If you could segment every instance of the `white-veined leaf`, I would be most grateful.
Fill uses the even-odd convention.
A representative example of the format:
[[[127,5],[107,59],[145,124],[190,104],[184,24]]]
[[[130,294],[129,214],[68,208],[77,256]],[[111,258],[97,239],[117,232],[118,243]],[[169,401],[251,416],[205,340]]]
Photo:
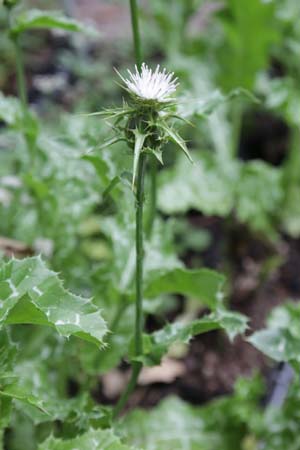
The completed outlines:
[[[1,300],[0,325],[24,323],[32,324],[47,325],[54,327],[63,336],[75,335],[81,338],[95,343],[99,346],[103,346],[103,339],[108,330],[105,322],[100,313],[90,299],[83,298],[66,291],[56,273],[48,269],[40,257],[34,257],[21,260],[11,260],[7,263],[2,264],[0,271],[0,296]]]
[[[66,440],[56,439],[53,437],[48,438],[47,440],[38,447],[38,450],[107,450],[134,450],[134,448],[121,443],[120,439],[114,435],[114,433],[110,430],[96,430],[92,429],[84,434],[75,438],[70,440]]]
[[[149,335],[144,335],[143,356],[134,359],[141,361],[145,365],[151,366],[160,364],[162,358],[168,351],[171,346],[176,343],[188,343],[194,336],[214,330],[223,329],[227,333],[231,340],[238,334],[244,333],[247,327],[247,318],[241,314],[223,309],[221,309],[213,313],[197,320],[187,323],[178,321],[167,325],[164,328]]]

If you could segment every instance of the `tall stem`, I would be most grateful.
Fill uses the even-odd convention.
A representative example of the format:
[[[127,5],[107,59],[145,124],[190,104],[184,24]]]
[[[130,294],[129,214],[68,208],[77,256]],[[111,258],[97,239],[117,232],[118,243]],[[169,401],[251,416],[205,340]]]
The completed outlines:
[[[131,18],[132,31],[133,35],[135,58],[137,67],[140,70],[142,63],[142,52],[140,34],[138,14],[137,0],[130,0]],[[149,205],[150,203],[149,214],[147,219],[146,230],[146,234],[149,239],[151,236],[154,221],[156,206],[156,200],[157,195],[156,192],[157,166],[154,161],[151,165],[150,179],[151,185],[149,200]]]
[[[242,109],[240,104],[236,103],[234,106],[233,113],[233,120],[232,141],[232,155],[234,158],[238,156],[239,150],[239,146],[241,130],[242,122]]]
[[[144,194],[144,184],[146,160],[146,156],[142,153],[139,160],[136,191],[136,301],[135,305],[136,309],[135,326],[135,356],[141,355],[143,351],[142,332],[143,334],[143,311],[142,307],[143,295],[143,261],[144,257],[143,242],[143,216]]]
[[[142,367],[142,364],[137,362],[133,362],[132,366],[132,370],[131,377],[128,384],[126,388],[123,392],[120,398],[113,411],[113,418],[116,418],[122,410],[123,408],[126,404],[130,395],[134,389],[136,385],[138,377]]]
[[[23,109],[24,114],[26,114],[28,106],[27,103],[27,94],[25,77],[25,73],[23,61],[23,58],[18,37],[15,37],[12,39],[14,44],[15,49],[16,71],[17,77],[17,81],[19,97],[21,101]]]
[[[23,59],[23,55],[20,43],[19,36],[12,36],[11,39],[14,45],[15,50],[15,54],[16,72],[17,78],[18,94],[22,107],[24,126],[23,132],[26,142],[28,150],[29,158],[28,165],[31,170],[34,168],[37,151],[36,140],[36,135],[32,132],[30,120],[28,122],[29,114],[28,97],[27,92],[25,72]],[[38,210],[41,210],[40,206]]]
[[[7,28],[9,32],[10,39],[14,47],[15,57],[16,68],[16,72],[18,91],[18,95],[21,102],[24,115],[27,111],[28,106],[27,101],[27,91],[26,86],[25,73],[23,59],[21,48],[19,40],[19,36],[11,33],[11,7],[6,7],[7,17]]]
[[[144,185],[146,161],[146,156],[142,153],[140,157],[137,176],[136,195],[136,286],[135,319],[134,352],[134,356],[139,357],[143,352],[143,261],[144,257],[143,240],[143,217],[144,195]],[[114,409],[113,416],[116,417],[121,411],[127,402],[130,395],[134,389],[142,366],[141,362],[134,361],[132,365],[132,371],[130,380],[126,388],[123,392],[117,404]]]
[[[147,238],[150,239],[152,232],[154,224],[155,216],[156,212],[157,196],[157,165],[156,161],[153,157],[152,159],[150,169],[150,183],[149,200],[149,204],[147,220],[145,228]]]
[[[137,1],[135,0],[130,0],[131,18],[132,29],[134,44],[135,57],[137,66],[140,69],[142,62],[142,58],[141,43],[139,27]]]
[[[136,197],[136,287],[135,320],[134,349],[134,356],[140,356],[143,352],[143,265],[144,252],[143,247],[143,217],[144,195],[144,184],[146,160],[146,156],[142,153],[140,157],[137,176]],[[130,0],[131,20],[136,64],[139,70],[142,64],[142,53],[139,26],[137,0]],[[142,365],[140,362],[134,361],[132,365],[132,370],[131,377],[127,386],[120,398],[114,409],[113,416],[116,417],[122,410],[135,387]]]
[[[3,450],[4,448],[4,428],[0,428],[0,450]]]

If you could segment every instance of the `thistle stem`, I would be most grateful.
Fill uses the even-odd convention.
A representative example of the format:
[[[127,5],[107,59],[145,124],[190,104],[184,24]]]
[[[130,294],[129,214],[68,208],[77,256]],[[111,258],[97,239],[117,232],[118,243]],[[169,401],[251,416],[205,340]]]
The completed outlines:
[[[233,116],[233,120],[232,141],[232,155],[233,157],[237,157],[239,150],[240,136],[241,132],[242,120],[242,109],[240,105],[236,104],[237,105],[234,105]]]
[[[136,191],[136,278],[136,292],[135,315],[134,355],[139,357],[143,352],[143,269],[143,217],[144,195],[144,184],[146,160],[146,156],[141,154],[138,167]],[[140,35],[138,17],[138,9],[136,0],[130,0],[131,20],[136,64],[139,71],[142,64],[142,56]],[[127,403],[129,397],[136,385],[139,374],[142,368],[142,364],[135,360],[132,364],[132,370],[131,377],[126,388],[123,392],[113,411],[113,418],[117,417]]]
[[[15,50],[16,72],[19,97],[21,102],[24,114],[26,114],[28,106],[27,103],[27,93],[25,77],[25,72],[24,68],[22,52],[21,50],[19,41],[17,37],[13,37],[12,40],[14,44]]]
[[[157,164],[153,157],[151,162],[150,171],[150,181],[149,202],[149,206],[147,220],[145,228],[146,235],[148,239],[151,237],[155,219],[157,199]]]
[[[136,385],[138,377],[140,373],[142,367],[142,363],[134,362],[132,365],[132,370],[131,377],[128,384],[126,388],[123,392],[120,398],[113,411],[113,418],[116,418],[122,410],[126,404],[130,395],[134,389]]]
[[[9,32],[10,39],[13,45],[15,54],[16,72],[17,83],[18,91],[18,95],[21,102],[24,115],[27,111],[28,106],[27,101],[27,93],[24,66],[22,52],[19,40],[19,36],[15,35],[11,33],[11,7],[6,7],[7,15],[7,28]]]
[[[143,217],[144,195],[144,185],[146,162],[146,156],[142,153],[139,160],[136,189],[136,291],[135,314],[134,356],[138,357],[143,354],[143,261],[144,257],[143,242]],[[135,360],[132,364],[132,370],[131,377],[127,386],[114,409],[113,416],[116,417],[122,410],[135,387],[140,372],[142,368],[142,364]]]
[[[143,310],[142,306],[143,298],[143,261],[144,257],[143,244],[143,217],[144,195],[144,184],[146,160],[146,156],[142,153],[140,157],[137,177],[136,196],[136,299],[135,336],[135,341],[134,339],[135,347],[135,356],[140,356],[143,352],[143,344],[142,340],[143,326]]]
[[[0,450],[3,450],[4,448],[4,428],[0,428]]]
[[[142,58],[141,43],[139,27],[137,1],[135,0],[130,0],[131,20],[132,29],[134,45],[135,57],[136,63],[139,70],[140,70],[142,63]]]

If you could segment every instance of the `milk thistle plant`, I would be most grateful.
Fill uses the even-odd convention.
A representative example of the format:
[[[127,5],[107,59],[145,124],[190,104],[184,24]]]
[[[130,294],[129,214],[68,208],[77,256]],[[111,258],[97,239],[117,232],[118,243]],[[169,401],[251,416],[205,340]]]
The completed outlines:
[[[114,416],[118,415],[126,403],[129,396],[133,390],[143,364],[137,359],[143,355],[143,263],[144,255],[143,249],[144,229],[144,185],[145,175],[149,162],[151,166],[151,178],[150,219],[146,227],[147,236],[150,236],[154,220],[156,201],[156,160],[163,164],[163,148],[168,141],[175,143],[186,155],[192,161],[185,142],[177,132],[174,126],[176,120],[181,119],[177,113],[175,93],[179,83],[173,73],[163,69],[158,65],[155,70],[150,69],[142,59],[137,6],[136,0],[130,0],[130,6],[132,27],[136,64],[133,72],[128,69],[126,76],[117,72],[122,82],[122,87],[129,95],[128,101],[124,101],[122,107],[94,113],[90,115],[99,115],[113,120],[116,136],[105,143],[105,147],[121,140],[126,142],[128,146],[133,152],[133,165],[132,188],[135,195],[136,207],[136,234],[135,238],[136,256],[136,266],[135,281],[136,291],[135,306],[134,359],[132,365],[132,375],[127,387],[121,396],[114,410]]]
[[[176,112],[176,100],[174,95],[179,84],[173,73],[169,73],[166,69],[161,69],[159,64],[154,71],[142,62],[140,70],[136,65],[134,71],[127,70],[127,77],[117,73],[123,82],[122,86],[129,94],[129,102],[124,102],[122,108],[108,109],[98,113],[94,113],[114,120],[114,130],[117,136],[103,145],[110,145],[120,140],[124,140],[133,152],[133,164],[132,187],[135,195],[136,207],[136,298],[135,321],[134,356],[139,358],[143,353],[142,335],[143,331],[143,309],[142,305],[143,299],[143,244],[144,226],[143,221],[144,183],[148,160],[153,163],[153,159],[163,163],[163,148],[168,141],[174,142],[186,155],[192,161],[191,157],[184,141],[175,129],[175,120],[180,119]],[[131,380],[115,409],[115,415],[122,409],[134,387],[141,368],[141,362],[134,362]]]

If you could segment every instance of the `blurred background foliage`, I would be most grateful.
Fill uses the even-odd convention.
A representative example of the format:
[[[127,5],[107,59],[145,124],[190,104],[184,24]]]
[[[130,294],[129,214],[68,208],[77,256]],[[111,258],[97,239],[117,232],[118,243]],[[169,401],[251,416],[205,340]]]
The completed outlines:
[[[67,0],[59,1],[26,0],[16,8],[16,14],[33,8],[60,10],[68,17],[81,22],[77,32],[68,31],[66,26],[24,30],[21,38],[30,113],[24,122],[21,103],[17,98],[15,50],[7,31],[7,14],[2,6],[0,16],[0,121],[0,248],[3,258],[41,254],[74,292],[93,298],[112,331],[108,348],[101,353],[91,343],[58,337],[53,330],[32,325],[11,328],[11,338],[19,345],[20,355],[15,366],[28,390],[50,407],[51,419],[28,403],[17,399],[10,428],[6,432],[7,449],[12,450],[33,449],[50,433],[70,438],[92,426],[105,428],[110,420],[105,405],[114,403],[121,389],[111,392],[106,373],[121,387],[128,368],[122,358],[128,353],[133,325],[130,286],[132,282],[132,256],[134,200],[130,187],[131,154],[122,141],[111,148],[101,148],[110,132],[111,125],[98,119],[79,115],[119,104],[124,94],[117,83],[114,68],[121,72],[133,65],[133,57],[128,6],[124,1]],[[180,79],[179,110],[194,126],[183,126],[183,133],[196,163],[192,165],[168,144],[158,175],[158,211],[146,266],[149,271],[182,267],[198,268],[204,265],[224,272],[228,278],[228,306],[250,316],[252,330],[262,328],[271,309],[288,298],[296,300],[300,290],[297,268],[300,260],[300,164],[299,141],[300,105],[300,5],[298,0],[169,0],[141,1],[141,25],[144,59],[151,65],[160,64],[175,72]],[[169,394],[178,395],[166,399],[150,412],[134,411],[125,418],[118,433],[131,445],[148,449],[215,449],[268,450],[300,448],[298,381],[293,382],[283,407],[268,406],[268,394],[272,389],[275,374],[269,361],[258,356],[249,344],[238,342],[232,354],[223,348],[230,345],[219,332],[214,332],[205,352],[207,341],[196,338],[189,352],[185,346],[172,347],[171,357],[182,362],[187,371],[170,383],[154,382],[139,388],[131,406],[152,406]],[[193,296],[177,297],[163,294],[145,301],[148,332],[179,316],[198,316],[200,309]],[[274,346],[286,344],[279,356],[270,351],[270,335],[256,335],[256,346],[275,360],[290,362],[296,369],[300,335],[296,324],[293,330],[281,319],[281,326],[271,326]],[[0,406],[0,426],[5,427],[9,407],[4,396]],[[298,308],[287,305],[281,311],[282,317],[290,316],[295,322],[299,316]],[[0,346],[0,360],[7,345],[4,336]],[[233,381],[241,375],[253,378],[240,378],[233,391]],[[225,398],[213,399],[216,395],[229,393]],[[232,374],[226,369],[229,358]],[[238,362],[240,352],[246,355]],[[120,363],[119,369],[109,372]]]

